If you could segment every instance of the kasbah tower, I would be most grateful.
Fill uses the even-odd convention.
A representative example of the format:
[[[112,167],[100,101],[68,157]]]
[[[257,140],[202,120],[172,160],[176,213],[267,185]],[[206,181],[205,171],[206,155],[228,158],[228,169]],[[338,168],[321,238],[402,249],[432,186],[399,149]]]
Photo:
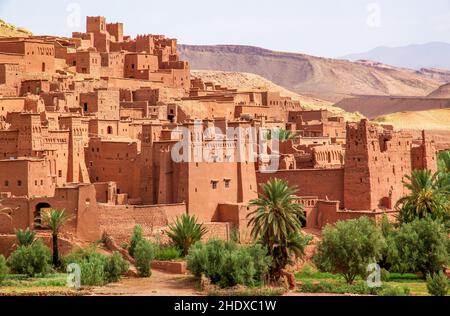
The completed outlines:
[[[281,178],[298,187],[298,200],[305,205],[306,227],[318,230],[339,220],[367,216],[376,220],[385,214],[393,217],[395,202],[406,193],[402,183],[404,175],[416,169],[436,170],[436,153],[450,148],[449,144],[440,142],[426,133],[415,135],[363,120],[359,122],[348,122],[326,110],[305,111],[300,102],[271,91],[242,91],[225,87],[191,76],[189,62],[180,60],[176,40],[160,35],[140,35],[133,39],[125,35],[123,23],[108,24],[104,17],[86,17],[86,33],[73,33],[72,37],[40,36],[0,38],[0,235],[0,253],[8,255],[15,241],[14,234],[16,229],[38,228],[40,213],[50,208],[64,209],[75,218],[65,227],[61,238],[66,252],[76,240],[95,241],[105,232],[118,242],[127,241],[135,225],[140,224],[149,238],[160,234],[176,217],[186,213],[194,215],[208,228],[208,238],[230,239],[233,229],[239,230],[242,243],[249,240],[247,214],[252,210],[247,204],[257,196],[261,184],[272,178]],[[271,173],[263,172],[269,162],[266,155],[252,156],[252,148],[260,148],[259,137],[225,138],[203,132],[214,130],[214,134],[225,134],[226,128],[285,129],[298,135],[295,139],[279,144],[279,167]],[[212,159],[207,160],[174,161],[172,153],[183,138],[183,129],[196,138],[195,144],[188,144],[187,151],[206,148]],[[237,160],[240,143],[245,154]]]

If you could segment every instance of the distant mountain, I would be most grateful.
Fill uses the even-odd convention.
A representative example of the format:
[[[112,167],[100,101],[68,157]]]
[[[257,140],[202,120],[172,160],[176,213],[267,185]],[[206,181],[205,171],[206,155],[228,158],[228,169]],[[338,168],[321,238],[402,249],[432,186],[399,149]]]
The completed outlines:
[[[425,44],[410,45],[401,47],[391,47],[381,46],[367,52],[355,54],[350,54],[342,57],[343,59],[347,59],[352,61],[363,60],[371,60],[399,67],[416,69],[427,68],[442,68],[450,70],[450,43],[438,42],[430,42]]]
[[[337,102],[352,95],[395,95],[426,96],[440,86],[443,82],[415,70],[398,68],[386,65],[358,63],[344,60],[321,58],[303,54],[278,52],[256,47],[231,45],[204,46],[180,45],[179,50],[182,59],[190,61],[192,69],[201,70],[211,70],[253,73],[264,77],[276,84],[299,94],[333,102]]]
[[[244,91],[266,90],[278,92],[283,96],[291,97],[292,99],[300,101],[304,109],[311,110],[327,109],[335,115],[342,116],[348,121],[359,121],[365,117],[356,112],[351,113],[347,112],[340,108],[332,106],[332,103],[314,98],[300,95],[278,85],[277,85],[265,78],[255,74],[239,72],[230,72],[201,70],[193,70],[192,75],[201,79],[206,82],[211,82],[233,89]]]

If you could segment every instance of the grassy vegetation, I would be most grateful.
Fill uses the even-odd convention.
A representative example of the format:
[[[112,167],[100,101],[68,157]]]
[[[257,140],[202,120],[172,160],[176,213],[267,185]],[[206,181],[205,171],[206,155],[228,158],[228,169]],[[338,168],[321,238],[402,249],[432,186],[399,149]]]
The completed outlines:
[[[306,265],[301,271],[295,274],[297,281],[307,284],[310,283],[318,285],[322,282],[322,288],[326,289],[329,283],[336,285],[333,290],[335,293],[340,291],[339,286],[345,292],[346,288],[344,286],[345,280],[342,276],[329,273],[325,273],[318,271],[314,268],[312,266]],[[410,295],[417,296],[428,296],[426,281],[415,274],[411,274],[389,273],[389,281],[382,282],[384,286],[396,289],[408,288],[410,292]],[[365,282],[358,276],[355,281],[355,285],[360,285]],[[450,290],[447,294],[450,295]],[[354,291],[357,292],[358,288]]]
[[[209,290],[207,293],[208,296],[255,296],[259,297],[272,296],[281,296],[287,291],[282,288],[275,288],[261,287],[253,288],[241,287],[237,287],[239,288],[217,289],[213,290]]]
[[[49,274],[45,276],[38,276],[31,278],[25,275],[10,274],[6,276],[5,280],[0,287],[0,296],[9,295],[19,296],[23,295],[44,296],[76,296],[89,294],[85,291],[80,291],[73,289],[67,288],[67,274],[56,273],[54,274]]]
[[[186,258],[182,256],[182,252],[181,251],[178,247],[170,245],[166,246],[163,246],[159,244],[154,244],[155,252],[155,260],[164,261],[182,261]]]

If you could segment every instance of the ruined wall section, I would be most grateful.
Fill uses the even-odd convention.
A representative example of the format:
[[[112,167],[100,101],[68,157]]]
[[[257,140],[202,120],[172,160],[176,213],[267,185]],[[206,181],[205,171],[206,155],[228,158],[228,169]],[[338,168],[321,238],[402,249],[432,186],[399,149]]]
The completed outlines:
[[[186,212],[186,204],[139,206],[113,206],[105,204],[99,204],[99,221],[101,231],[106,231],[118,241],[125,242],[129,242],[129,238],[132,234],[133,230],[136,225],[140,225],[143,227],[144,233],[147,237],[154,237],[160,228],[166,227],[170,223],[178,216],[180,216]]]

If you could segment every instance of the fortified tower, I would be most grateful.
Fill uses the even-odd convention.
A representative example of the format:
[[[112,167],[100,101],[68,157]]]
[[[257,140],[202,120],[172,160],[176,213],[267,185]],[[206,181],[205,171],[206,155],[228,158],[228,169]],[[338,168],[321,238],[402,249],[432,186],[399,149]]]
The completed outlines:
[[[404,132],[398,132],[376,125],[371,124],[366,120],[362,120],[359,124],[347,124],[346,157],[344,183],[344,207],[351,210],[392,209],[396,201],[406,193],[402,181],[405,175],[410,175],[413,165],[411,159],[411,155],[413,142],[411,134]]]
[[[85,161],[84,144],[84,140],[87,136],[87,131],[83,129],[81,117],[61,117],[59,120],[61,129],[68,129],[70,134],[69,135],[69,147],[68,162],[67,183],[90,183],[89,178],[88,172]]]

